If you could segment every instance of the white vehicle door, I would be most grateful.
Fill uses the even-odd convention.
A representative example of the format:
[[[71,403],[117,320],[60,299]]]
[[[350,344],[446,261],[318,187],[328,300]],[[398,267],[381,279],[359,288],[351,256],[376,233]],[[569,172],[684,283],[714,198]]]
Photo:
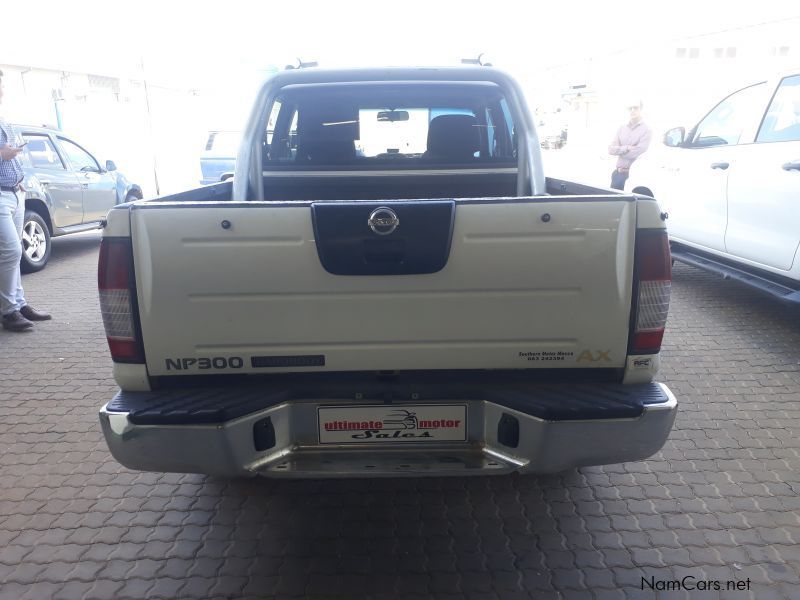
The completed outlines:
[[[783,78],[770,104],[753,143],[741,146],[729,170],[728,199],[728,226],[725,239],[728,253],[764,266],[785,271],[791,270],[800,242],[800,75]]]
[[[763,97],[765,84],[761,83],[739,90],[723,100],[690,132],[688,142],[674,154],[675,164],[669,166],[674,183],[669,190],[670,198],[666,204],[670,215],[669,229],[671,238],[715,250],[724,251],[727,220],[727,192],[729,168],[734,154],[734,148],[739,142],[747,124],[752,122],[754,110]]]
[[[664,201],[664,209],[669,215],[669,231],[672,238],[713,249],[724,250],[724,236],[726,220],[726,209],[727,165],[729,150],[727,146],[711,146],[707,147],[691,145],[673,152],[673,160],[665,165],[660,188],[656,193],[658,198]]]

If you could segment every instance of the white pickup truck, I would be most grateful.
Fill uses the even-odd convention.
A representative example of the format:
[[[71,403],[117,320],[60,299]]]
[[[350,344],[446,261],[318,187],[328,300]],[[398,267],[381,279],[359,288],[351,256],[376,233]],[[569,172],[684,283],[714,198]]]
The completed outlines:
[[[669,302],[671,263],[663,215],[654,200],[544,177],[536,133],[518,85],[507,75],[490,67],[336,70],[300,69],[275,74],[261,88],[244,134],[233,180],[162,198],[120,205],[109,213],[100,252],[99,273],[100,302],[119,392],[99,413],[109,450],[120,463],[133,469],[216,474],[310,477],[454,475],[558,471],[574,467],[645,459],[663,447],[675,418],[677,401],[665,385],[654,382]]]
[[[653,148],[635,164],[627,189],[656,197],[669,215],[669,232],[674,259],[735,279],[791,303],[800,304],[800,128],[800,71],[791,71],[769,80],[754,83],[727,96],[687,132],[681,127],[672,129],[664,136],[664,146]]]

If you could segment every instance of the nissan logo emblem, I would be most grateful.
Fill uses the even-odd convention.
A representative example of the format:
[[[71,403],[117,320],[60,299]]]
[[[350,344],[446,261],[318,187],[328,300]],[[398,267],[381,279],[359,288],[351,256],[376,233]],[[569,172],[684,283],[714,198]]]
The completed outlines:
[[[396,213],[391,209],[387,207],[379,207],[370,214],[368,221],[368,225],[373,232],[379,235],[388,235],[394,232],[398,227],[400,222]]]

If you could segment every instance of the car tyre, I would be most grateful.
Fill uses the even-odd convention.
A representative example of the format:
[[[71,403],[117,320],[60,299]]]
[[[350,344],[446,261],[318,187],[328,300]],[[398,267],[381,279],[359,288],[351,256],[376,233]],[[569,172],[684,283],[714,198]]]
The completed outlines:
[[[42,270],[46,265],[49,259],[51,251],[51,237],[49,229],[45,221],[37,212],[27,210],[24,217],[22,243],[23,249],[20,266],[22,273],[30,273]]]

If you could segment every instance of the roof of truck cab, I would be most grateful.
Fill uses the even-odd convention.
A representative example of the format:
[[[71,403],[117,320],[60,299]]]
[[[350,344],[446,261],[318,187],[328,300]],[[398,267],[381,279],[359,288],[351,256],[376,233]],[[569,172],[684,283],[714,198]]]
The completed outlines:
[[[411,67],[353,68],[329,69],[316,67],[291,69],[279,72],[271,77],[270,81],[273,85],[277,83],[284,85],[326,83],[359,82],[422,81],[485,81],[493,82],[499,84],[513,82],[512,78],[501,70],[491,67],[466,65],[464,66],[432,67]]]
[[[13,127],[20,130],[32,131],[41,132],[43,133],[48,132],[62,135],[65,133],[58,128],[44,125],[32,125],[16,123],[12,123]]]

